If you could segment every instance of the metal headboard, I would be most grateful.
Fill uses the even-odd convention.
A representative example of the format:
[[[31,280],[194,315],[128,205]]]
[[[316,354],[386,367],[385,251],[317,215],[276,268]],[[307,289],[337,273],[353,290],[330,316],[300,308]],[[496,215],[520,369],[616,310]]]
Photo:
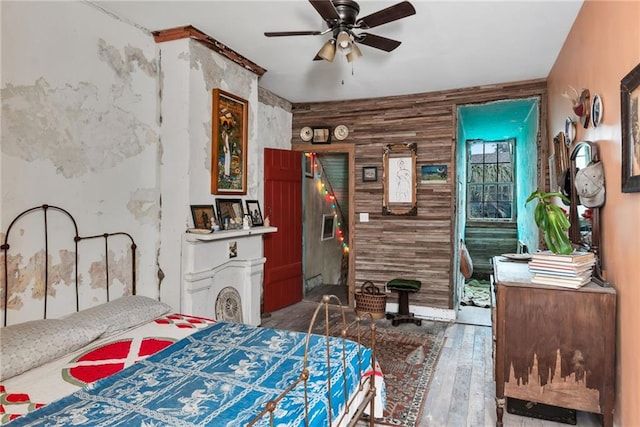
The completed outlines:
[[[106,233],[88,236],[79,236],[77,224],[73,216],[66,210],[56,206],[44,204],[26,210],[15,217],[10,224],[7,230],[4,238],[4,242],[0,248],[3,252],[4,264],[4,316],[3,325],[7,326],[7,320],[9,296],[9,282],[8,261],[9,239],[12,228],[19,219],[31,213],[41,210],[43,211],[44,229],[44,248],[45,252],[44,263],[44,318],[47,319],[47,303],[49,287],[49,258],[48,211],[53,210],[63,213],[69,218],[73,225],[75,234],[73,238],[75,247],[75,281],[76,311],[79,311],[78,254],[78,243],[83,240],[102,238],[104,239],[104,246],[106,278],[106,300],[110,301],[109,288],[109,273],[108,246],[109,238],[113,236],[127,236],[131,242],[132,264],[132,294],[136,295],[136,250],[137,246],[131,235],[125,232]]]

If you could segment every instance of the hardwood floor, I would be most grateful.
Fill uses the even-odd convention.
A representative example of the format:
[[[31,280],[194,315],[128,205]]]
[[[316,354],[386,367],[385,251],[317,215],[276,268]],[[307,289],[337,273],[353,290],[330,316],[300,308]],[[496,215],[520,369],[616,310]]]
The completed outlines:
[[[446,339],[436,367],[418,426],[441,427],[458,427],[495,426],[496,421],[495,400],[495,385],[493,378],[491,327],[471,324],[451,323],[446,330]],[[262,326],[273,328],[306,332],[317,303],[303,301],[273,313],[262,319]],[[503,421],[505,427],[565,427],[569,425],[510,414],[505,409]],[[577,412],[577,426],[584,427],[601,426],[599,415]],[[410,328],[414,332],[420,330],[418,326],[411,324],[401,324],[400,328]],[[392,327],[389,320],[381,320],[378,327]],[[346,309],[347,316],[354,316],[353,310]]]

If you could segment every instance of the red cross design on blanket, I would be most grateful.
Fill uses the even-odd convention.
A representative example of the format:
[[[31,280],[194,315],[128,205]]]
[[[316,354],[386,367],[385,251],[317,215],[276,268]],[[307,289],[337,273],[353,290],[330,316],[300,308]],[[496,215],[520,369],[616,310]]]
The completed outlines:
[[[197,329],[201,329],[214,322],[214,320],[181,314],[169,314],[156,319],[151,323],[162,329],[154,328],[154,332],[122,337],[117,337],[89,348],[66,362],[67,366],[57,371],[57,377],[76,387],[80,387],[113,374],[137,362],[162,350]],[[0,383],[0,426],[18,417],[45,405],[50,402],[33,402],[30,395],[22,390],[12,390],[8,392],[5,386]],[[179,334],[166,333],[174,337],[161,336],[164,329],[176,328],[185,331]]]
[[[4,386],[0,385],[0,423],[4,424],[20,416],[22,414],[17,414],[12,411],[6,411],[5,406],[10,408],[16,405],[27,406],[27,411],[31,411],[45,405],[40,403],[31,402],[29,395],[24,393],[7,393]]]

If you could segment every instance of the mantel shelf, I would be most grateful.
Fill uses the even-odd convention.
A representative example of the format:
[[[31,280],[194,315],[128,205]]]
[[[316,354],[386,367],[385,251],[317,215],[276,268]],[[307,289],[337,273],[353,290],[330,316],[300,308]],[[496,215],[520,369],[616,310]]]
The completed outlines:
[[[262,235],[277,232],[277,227],[254,227],[247,230],[246,229],[228,230],[218,231],[206,234],[191,233],[187,232],[186,235],[186,241],[192,242],[203,241],[212,241],[232,239]]]

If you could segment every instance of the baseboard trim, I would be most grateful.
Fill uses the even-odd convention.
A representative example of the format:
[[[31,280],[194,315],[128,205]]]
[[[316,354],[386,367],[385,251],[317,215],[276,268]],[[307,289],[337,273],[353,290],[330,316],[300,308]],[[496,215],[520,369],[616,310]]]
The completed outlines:
[[[451,322],[455,322],[456,318],[455,310],[430,307],[417,306],[409,305],[409,311],[413,313],[416,317],[424,319],[431,320]],[[396,313],[398,310],[398,303],[386,303],[386,311],[389,313]]]

